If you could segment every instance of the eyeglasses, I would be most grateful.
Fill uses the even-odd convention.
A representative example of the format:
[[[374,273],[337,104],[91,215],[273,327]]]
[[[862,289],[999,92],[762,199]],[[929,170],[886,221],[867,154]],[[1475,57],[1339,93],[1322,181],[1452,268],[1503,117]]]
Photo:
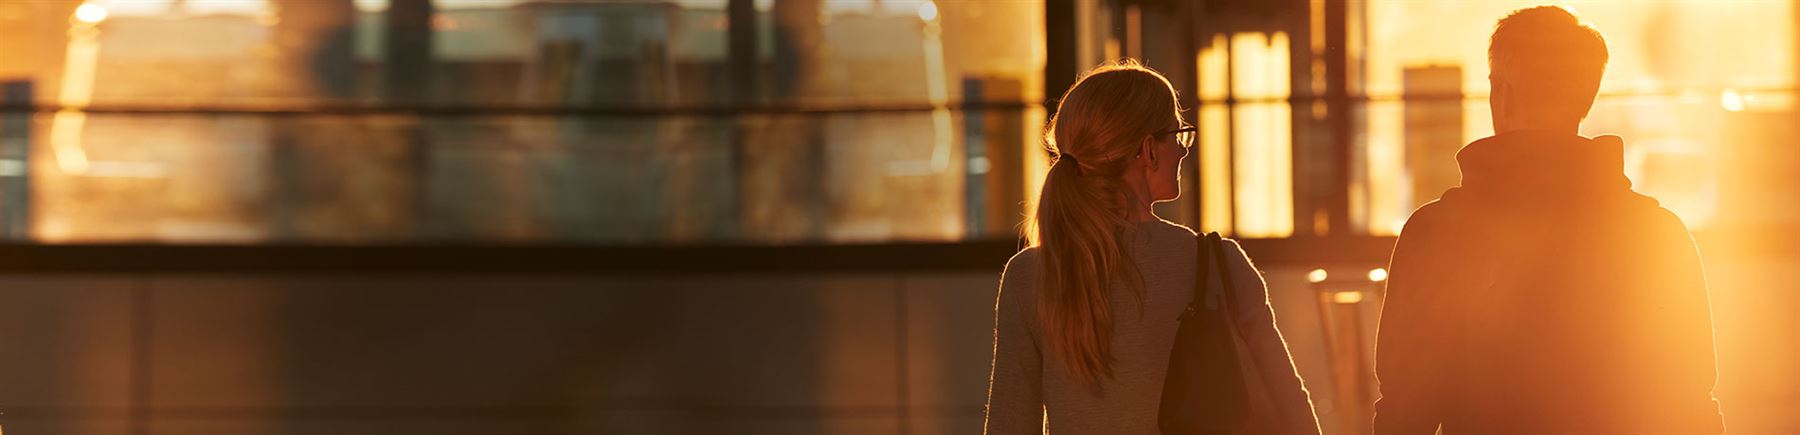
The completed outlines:
[[[1197,127],[1193,126],[1187,126],[1176,129],[1157,133],[1158,138],[1159,136],[1174,134],[1175,138],[1182,147],[1190,149],[1194,146],[1195,139],[1197,134]]]

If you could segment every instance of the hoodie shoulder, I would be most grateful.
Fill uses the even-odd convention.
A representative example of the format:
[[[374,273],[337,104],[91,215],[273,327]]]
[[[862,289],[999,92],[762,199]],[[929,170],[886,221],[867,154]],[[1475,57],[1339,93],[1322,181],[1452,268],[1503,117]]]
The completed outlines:
[[[1659,234],[1679,237],[1691,241],[1692,237],[1688,227],[1680,216],[1665,207],[1658,205],[1653,198],[1646,208],[1646,213],[1651,228]]]
[[[1429,202],[1415,210],[1407,219],[1401,231],[1401,235],[1419,234],[1439,227],[1455,207],[1453,197],[1457,189],[1453,188],[1445,193],[1443,198]]]
[[[1608,134],[1606,135],[1601,135],[1593,137],[1589,140],[1596,142],[1595,143],[1612,147],[1617,147],[1623,151],[1623,138],[1618,135]]]

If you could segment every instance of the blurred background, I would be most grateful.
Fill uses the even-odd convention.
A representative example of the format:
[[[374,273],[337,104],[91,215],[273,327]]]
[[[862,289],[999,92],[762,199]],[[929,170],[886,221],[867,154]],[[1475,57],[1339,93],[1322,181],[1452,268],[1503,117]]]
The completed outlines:
[[[1485,47],[1495,19],[1535,1],[1278,0],[15,0],[0,2],[0,366],[0,424],[14,434],[519,434],[523,433],[976,434],[982,429],[996,282],[1047,165],[1040,131],[1056,98],[1084,70],[1109,59],[1140,58],[1172,79],[1201,138],[1185,169],[1183,199],[1161,205],[1164,218],[1240,238],[1267,276],[1278,317],[1330,435],[1362,434],[1376,390],[1370,360],[1387,254],[1408,212],[1459,181],[1454,155],[1463,144],[1489,134]],[[1623,134],[1633,184],[1681,216],[1695,233],[1708,267],[1721,374],[1718,389],[1732,434],[1800,434],[1800,194],[1800,147],[1794,146],[1797,12],[1792,1],[1602,1],[1563,1],[1605,33],[1612,59],[1584,134]]]

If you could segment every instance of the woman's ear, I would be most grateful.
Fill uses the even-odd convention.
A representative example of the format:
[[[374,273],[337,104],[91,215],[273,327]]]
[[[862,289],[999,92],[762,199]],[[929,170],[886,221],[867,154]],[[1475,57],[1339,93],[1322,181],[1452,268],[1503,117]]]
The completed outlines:
[[[1148,162],[1154,163],[1157,159],[1155,141],[1155,137],[1146,137],[1140,144],[1140,155],[1147,159]]]

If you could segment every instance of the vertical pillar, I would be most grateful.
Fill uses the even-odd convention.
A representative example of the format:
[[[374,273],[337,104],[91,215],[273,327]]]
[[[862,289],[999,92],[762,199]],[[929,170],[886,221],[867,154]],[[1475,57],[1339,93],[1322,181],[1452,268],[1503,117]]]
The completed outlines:
[[[966,237],[972,239],[996,239],[1016,236],[1023,212],[1021,205],[1025,202],[1023,181],[1024,159],[1023,149],[1024,111],[995,109],[990,107],[970,107],[965,110],[965,199],[965,219]],[[1024,84],[1017,79],[998,77],[971,77],[963,80],[963,99],[967,102],[1003,102],[1018,101],[1024,94]]]
[[[281,59],[274,66],[284,71],[302,71],[291,80],[281,82],[275,93],[282,95],[334,98],[351,96],[355,87],[354,29],[355,9],[352,0],[276,0],[271,5],[279,20],[272,30],[272,37]],[[267,162],[270,184],[267,201],[268,233],[271,238],[281,240],[308,235],[305,226],[305,217],[333,207],[328,199],[309,193],[305,186],[317,184],[314,179],[326,173],[336,154],[318,140],[351,132],[341,124],[315,122],[316,118],[296,117],[267,117],[270,155]],[[172,4],[170,8],[183,8],[181,4]]]
[[[754,104],[759,98],[759,64],[757,48],[757,15],[753,0],[727,0],[728,35],[727,50],[727,75],[730,79],[728,93],[731,106],[744,107]],[[732,131],[727,158],[731,181],[727,210],[737,219],[730,225],[734,230],[726,232],[741,234],[748,208],[745,199],[749,172],[745,156],[749,127],[742,118],[727,121]]]
[[[822,46],[823,28],[820,22],[822,0],[775,0],[771,11],[775,17],[774,60],[774,70],[770,77],[774,95],[778,98],[788,99],[806,96],[818,66],[816,64]]]
[[[432,21],[435,11],[431,0],[391,0],[385,15],[386,28],[384,77],[387,101],[394,104],[417,105],[426,103],[433,83],[433,34]],[[423,221],[429,217],[429,163],[431,159],[431,145],[428,139],[428,121],[420,120],[411,125],[401,138],[406,144],[396,165],[410,172],[410,206],[406,211],[412,215],[412,228],[426,228]]]
[[[352,0],[276,0],[272,5],[280,18],[273,30],[273,37],[284,58],[283,67],[306,72],[299,84],[306,88],[302,92],[312,93],[313,89],[327,97],[348,97],[355,88],[354,27],[356,11]],[[171,8],[182,7],[172,3]]]
[[[1292,1],[1290,13],[1280,19],[1290,36],[1289,55],[1290,104],[1293,165],[1292,182],[1294,189],[1293,215],[1295,236],[1327,235],[1331,229],[1329,199],[1334,191],[1348,189],[1347,186],[1333,184],[1332,174],[1338,169],[1332,158],[1333,143],[1331,133],[1327,125],[1331,116],[1320,117],[1314,110],[1315,105],[1323,103],[1321,89],[1315,86],[1315,62],[1321,62],[1315,38],[1323,36],[1323,29],[1315,27],[1314,15],[1323,11],[1315,11],[1311,1]]]
[[[1138,35],[1127,35],[1127,52],[1134,51],[1173,83],[1181,106],[1186,109],[1181,113],[1184,123],[1198,126],[1199,82],[1197,62],[1200,38],[1196,31],[1198,21],[1192,18],[1199,5],[1193,2],[1145,2],[1126,9],[1127,23],[1137,21],[1138,26],[1127,26],[1127,31]],[[1182,196],[1176,201],[1160,204],[1158,210],[1159,216],[1199,229],[1199,184],[1196,170],[1199,157],[1196,138],[1196,148],[1192,150],[1179,169],[1182,179]]]
[[[727,66],[730,79],[730,94],[733,99],[732,104],[737,105],[750,104],[756,100],[759,72],[757,54],[757,20],[753,0],[728,0],[727,6],[728,32],[728,41]]]
[[[1354,162],[1352,150],[1355,131],[1353,127],[1354,111],[1349,93],[1349,67],[1348,0],[1324,0],[1326,99],[1327,114],[1324,123],[1329,135],[1328,161],[1333,167],[1320,172],[1329,173],[1329,189],[1323,196],[1327,219],[1326,231],[1317,236],[1351,234],[1349,214],[1349,188],[1352,184],[1351,175]],[[1309,215],[1306,220],[1296,222],[1296,227],[1304,227],[1303,222],[1313,222]]]
[[[1077,60],[1079,48],[1078,16],[1077,11],[1079,0],[1045,0],[1045,38],[1046,57],[1043,81],[1048,115],[1055,116],[1056,102],[1073,83],[1081,71]]]
[[[0,237],[8,241],[20,241],[28,238],[31,225],[30,162],[30,129],[32,112],[24,109],[33,105],[33,82],[26,80],[0,82],[0,104],[9,108],[0,118]]]
[[[415,104],[423,102],[430,89],[432,65],[432,32],[431,21],[434,14],[434,8],[431,0],[391,0],[385,15],[386,32],[385,37],[386,64],[384,69],[385,89],[391,102]]]

